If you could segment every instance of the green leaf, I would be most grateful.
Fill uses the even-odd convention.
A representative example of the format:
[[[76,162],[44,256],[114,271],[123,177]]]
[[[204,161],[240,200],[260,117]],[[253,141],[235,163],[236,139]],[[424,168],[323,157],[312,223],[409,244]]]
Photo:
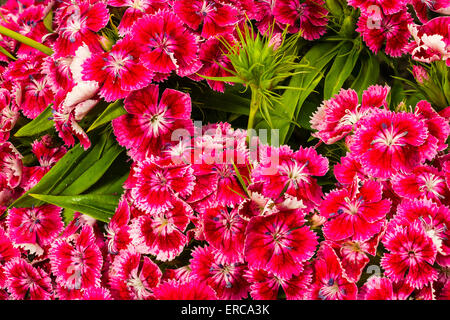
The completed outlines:
[[[50,10],[43,20],[43,23],[46,28],[49,32],[53,32],[53,12],[54,11]]]
[[[223,93],[214,92],[210,90],[206,93],[200,93],[195,95],[198,99],[201,108],[210,109],[238,114],[243,115],[249,115],[250,102],[250,98],[245,96],[238,90],[242,89],[242,86],[238,85],[236,86],[226,86],[225,92]]]
[[[93,130],[106,123],[108,123],[113,120],[123,115],[127,114],[127,112],[124,107],[123,100],[118,100],[108,105],[106,109],[103,112],[94,122],[88,129],[87,132],[89,132]]]
[[[351,74],[355,66],[359,56],[359,49],[350,42],[345,42],[343,46],[341,46],[336,58],[333,63],[325,78],[324,89],[324,100],[328,100],[334,95],[338,93],[343,86],[345,82]]]
[[[367,89],[369,86],[377,84],[379,76],[380,68],[380,64],[376,56],[371,55],[368,57],[364,57],[364,56],[360,59],[361,65],[359,72],[357,76],[351,85],[351,88],[355,90],[358,94],[358,95],[361,100],[363,91]]]
[[[110,135],[104,134],[96,139],[92,139],[94,145],[86,152],[79,144],[73,148],[62,158],[57,163],[40,181],[39,183],[28,191],[13,203],[10,207],[29,207],[33,205],[40,205],[36,200],[30,197],[29,194],[59,195],[68,194],[67,188],[73,194],[79,194],[85,191],[100,179],[111,165],[122,150]]]
[[[85,171],[71,184],[64,189],[60,194],[62,195],[79,194],[85,191],[92,185],[98,181],[112,164],[117,157],[123,150],[121,147],[115,144],[102,155],[97,161],[93,162],[89,168]]]
[[[19,137],[27,137],[32,136],[39,135],[44,132],[53,128],[55,123],[51,120],[52,116],[52,109],[50,105],[34,119],[30,122],[21,128],[16,132],[14,136]]]
[[[90,194],[86,195],[71,195],[59,196],[30,193],[30,196],[41,201],[45,202],[70,210],[76,211],[90,216],[100,221],[107,223],[114,214],[119,202],[120,196],[116,195],[101,195],[97,194],[93,195]]]

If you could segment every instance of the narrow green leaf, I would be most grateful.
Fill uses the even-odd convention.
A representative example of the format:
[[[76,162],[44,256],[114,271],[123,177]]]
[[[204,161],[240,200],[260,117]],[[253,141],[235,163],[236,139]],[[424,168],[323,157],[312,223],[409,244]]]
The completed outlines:
[[[9,58],[15,61],[16,60],[18,59],[15,57],[4,48],[1,45],[0,47],[0,52],[2,53]]]
[[[30,193],[30,196],[41,201],[45,202],[67,209],[79,212],[90,216],[100,221],[107,223],[114,214],[121,196],[113,195],[94,195],[90,194],[84,195],[72,195],[58,196],[39,194]]]
[[[66,153],[44,177],[40,181],[37,185],[32,188],[10,205],[10,207],[29,207],[33,205],[39,205],[35,200],[29,197],[29,193],[46,193],[50,190],[56,185],[70,172],[76,167],[79,160],[84,154],[84,150],[79,144]]]
[[[19,129],[15,134],[16,137],[27,137],[32,136],[39,135],[44,132],[53,128],[55,123],[51,120],[52,114],[52,109],[50,105],[34,119],[30,122],[24,126]]]
[[[108,123],[113,120],[121,116],[122,115],[127,114],[127,112],[124,107],[123,100],[118,100],[108,105],[106,109],[103,112],[94,122],[88,129],[87,132],[89,132],[93,130],[106,123]]]
[[[117,157],[124,149],[117,145],[114,145],[104,153],[101,158],[96,161],[85,171],[71,184],[64,189],[59,195],[68,195],[72,194],[76,195],[82,193],[99,180],[104,174],[112,164]]]
[[[54,51],[50,48],[34,40],[9,29],[5,27],[0,25],[0,33],[17,41],[24,44],[36,49],[48,55],[52,55]]]
[[[360,99],[362,98],[362,94],[364,90],[365,90],[371,85],[377,84],[379,76],[380,68],[379,62],[376,56],[372,56],[366,57],[361,57],[361,65],[360,70],[357,76],[351,85],[351,87],[357,92]]]
[[[208,80],[218,81],[227,82],[240,83],[242,84],[246,82],[236,76],[220,77],[212,77],[204,75],[201,75],[196,73],[196,75]]]
[[[49,32],[53,32],[53,12],[54,11],[50,10],[43,20],[43,23],[46,28]]]
[[[357,48],[350,42],[346,42],[340,49],[335,60],[332,65],[325,78],[324,87],[324,100],[328,100],[334,95],[338,93],[343,86],[345,81],[351,74],[355,66],[359,56],[359,52]]]

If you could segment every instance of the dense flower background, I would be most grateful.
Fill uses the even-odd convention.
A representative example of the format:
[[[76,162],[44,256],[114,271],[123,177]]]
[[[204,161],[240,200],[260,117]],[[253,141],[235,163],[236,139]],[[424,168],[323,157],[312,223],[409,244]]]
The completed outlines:
[[[447,152],[450,129],[450,1],[400,0],[242,0],[20,0],[8,0],[0,8],[0,299],[201,299],[378,299],[450,299],[450,159]]]

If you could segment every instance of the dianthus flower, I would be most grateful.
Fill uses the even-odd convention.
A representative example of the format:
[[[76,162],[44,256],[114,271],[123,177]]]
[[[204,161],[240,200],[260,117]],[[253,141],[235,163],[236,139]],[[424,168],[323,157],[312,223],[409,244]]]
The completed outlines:
[[[211,287],[196,279],[191,279],[189,282],[185,282],[178,280],[169,280],[160,284],[154,291],[155,295],[158,300],[218,300],[217,296],[214,291]]]

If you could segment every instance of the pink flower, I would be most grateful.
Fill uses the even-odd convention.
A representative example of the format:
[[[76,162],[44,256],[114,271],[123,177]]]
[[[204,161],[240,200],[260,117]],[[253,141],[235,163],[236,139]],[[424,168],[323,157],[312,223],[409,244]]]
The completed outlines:
[[[420,100],[417,104],[414,111],[416,115],[425,121],[429,134],[429,136],[425,144],[422,149],[426,153],[427,159],[431,161],[434,157],[436,152],[442,151],[446,149],[448,145],[447,146],[446,142],[450,134],[450,126],[449,121],[436,112],[433,108],[430,103],[424,100]],[[436,139],[437,141],[437,147],[436,144]]]
[[[213,289],[202,282],[196,279],[192,279],[188,282],[184,282],[179,280],[170,280],[165,282],[161,284],[154,290],[156,298],[159,300],[216,300],[217,297]]]
[[[180,200],[172,203],[172,207],[168,211],[155,213],[151,215],[143,215],[133,221],[131,227],[131,235],[133,243],[138,251],[145,254],[151,254],[155,256],[158,261],[168,261],[172,260],[180,254],[187,243],[187,238],[183,233],[189,222],[188,216],[192,214],[192,209],[186,204]]]
[[[324,176],[328,170],[328,159],[318,154],[316,150],[312,148],[306,148],[300,147],[298,151],[294,152],[287,146],[282,146],[279,148],[268,148],[268,152],[263,152],[263,156],[258,164],[253,170],[252,174],[254,178],[254,182],[264,182],[264,188],[263,194],[274,199],[278,199],[282,194],[284,190],[286,194],[293,196],[302,201],[306,207],[306,211],[310,211],[322,201],[322,191],[316,180],[312,176]]]
[[[244,276],[247,269],[246,265],[242,263],[223,263],[218,260],[212,248],[208,246],[204,247],[196,247],[192,252],[192,259],[190,260],[192,271],[192,275],[201,281],[208,284],[216,293],[219,299],[230,300],[238,300],[247,297],[249,289],[247,281]]]
[[[111,293],[110,295],[109,290],[103,287],[91,287],[91,288],[84,290],[83,294],[82,295],[82,300],[112,300]]]
[[[0,186],[3,179],[6,185],[11,188],[15,188],[20,184],[22,177],[23,166],[22,161],[22,156],[13,145],[9,142],[0,143]]]
[[[23,114],[30,119],[36,118],[45,108],[51,104],[54,98],[54,94],[48,81],[47,77],[37,72],[36,74],[30,75],[29,79],[22,81],[16,83],[16,102]]]
[[[47,273],[38,267],[34,267],[23,259],[15,258],[15,259],[7,263],[5,267],[6,284],[12,298],[16,300],[23,300],[27,299],[32,300],[50,300],[52,293],[51,279]]]
[[[384,178],[388,178],[398,172],[409,172],[416,166],[420,164],[425,160],[425,156],[421,151],[421,146],[425,143],[428,136],[428,131],[423,120],[414,114],[402,112],[398,113],[385,110],[380,110],[361,120],[360,125],[356,131],[350,149],[360,160],[367,173],[376,177]]]
[[[118,27],[119,33],[122,36],[129,34],[132,34],[132,28],[135,22],[147,14],[153,14],[160,10],[164,9],[168,9],[169,5],[167,1],[161,0],[138,0],[140,1],[132,0],[107,0],[108,5],[115,7],[127,7],[121,19]]]
[[[312,257],[317,245],[317,237],[304,223],[303,217],[297,214],[287,213],[277,213],[269,216],[261,216],[252,218],[247,227],[245,243],[245,257],[248,262],[249,267],[259,269],[263,268],[281,277],[289,277],[301,271],[303,263]]]
[[[288,300],[302,300],[306,299],[312,278],[312,268],[307,267],[297,274],[295,274],[287,278],[280,277],[264,269],[251,269],[247,271],[246,276],[250,284],[251,293],[250,294],[254,300],[277,300],[280,289],[283,290]]]
[[[437,204],[429,199],[423,199],[421,200],[404,200],[397,208],[397,214],[394,218],[395,223],[403,226],[407,226],[418,220],[426,233],[431,239],[437,250],[438,256],[438,263],[450,255],[450,209],[446,206]]]
[[[176,165],[157,159],[150,158],[138,164],[134,174],[135,183],[131,190],[131,194],[135,201],[134,205],[141,210],[152,214],[161,213],[173,208],[180,198],[184,198],[190,195],[193,189],[195,182],[195,178],[191,167],[183,164]]]
[[[364,41],[371,51],[378,53],[385,43],[385,52],[392,57],[398,57],[405,53],[406,53],[410,35],[407,25],[413,21],[406,9],[402,10],[392,14],[383,13],[379,11],[371,12],[370,11],[362,13],[357,23],[357,30],[361,35]]]
[[[165,144],[174,144],[179,141],[173,141],[172,136],[173,132],[178,129],[188,135],[193,132],[193,124],[190,118],[191,110],[191,101],[189,95],[172,89],[165,89],[158,103],[158,93],[159,87],[156,85],[149,85],[148,87],[132,93],[126,98],[124,103],[127,114],[116,119],[112,122],[115,134],[120,145],[124,146],[130,150],[130,155],[136,160],[142,160],[151,155],[156,155],[160,153]]]
[[[329,244],[326,242],[322,242],[317,258],[313,262],[313,277],[308,299],[320,300],[355,300],[356,298],[358,289],[355,283],[348,281],[344,276],[341,263],[336,254]]]
[[[15,258],[20,258],[20,251],[15,247],[10,239],[6,233],[0,227],[0,288],[5,288],[7,279],[4,272],[4,266],[7,262],[11,261]]]
[[[193,30],[197,30],[201,26],[201,36],[207,39],[208,38],[213,37],[219,34],[230,33],[234,30],[234,26],[238,21],[238,14],[239,12],[236,7],[232,6],[231,4],[227,4],[222,1],[212,0],[182,0],[174,2],[174,11],[181,20]]]
[[[196,38],[183,25],[181,21],[173,12],[165,10],[143,17],[133,30],[133,40],[141,46],[143,52],[139,59],[143,65],[152,71],[162,73],[168,73],[175,71],[180,76],[187,76],[197,71],[201,66],[198,62],[197,52],[198,50]]]
[[[76,229],[73,231],[67,227],[63,237],[55,240],[52,245],[49,255],[51,264],[52,272],[56,277],[57,283],[70,289],[86,289],[92,287],[96,287],[100,286],[100,282],[102,262],[102,256],[95,239],[93,229],[90,225],[86,224],[81,227],[80,233],[75,233]]]
[[[220,37],[211,37],[202,44],[199,51],[199,58],[202,63],[202,67],[197,72],[198,74],[213,77],[223,77],[232,76],[232,74],[224,69],[233,70],[233,67],[230,61],[226,56],[227,51],[223,42],[224,41],[229,44],[233,44],[234,40],[232,36],[228,34],[225,34]],[[207,80],[208,85],[215,91],[224,92],[225,88],[225,83],[221,81]],[[200,76],[199,80],[203,79]]]
[[[341,139],[351,132],[360,119],[369,114],[374,108],[378,108],[382,106],[387,107],[387,102],[386,100],[391,88],[387,86],[384,87],[376,85],[370,87],[364,91],[361,105],[359,104],[357,92],[352,89],[345,90],[343,89],[336,95],[332,98],[323,102],[316,112],[312,116],[310,121],[312,129],[318,130],[313,135],[328,144],[332,144]]]
[[[278,22],[285,24],[289,24],[289,32],[294,33],[301,32],[302,37],[308,40],[315,40],[320,38],[326,31],[326,27],[328,23],[328,17],[327,19],[328,11],[324,8],[325,0],[277,0],[273,9],[273,14]]]
[[[426,69],[423,67],[419,65],[414,65],[412,71],[414,77],[417,83],[422,84],[427,81],[429,80],[429,75]]]
[[[28,208],[10,208],[7,220],[9,235],[16,245],[25,244],[35,244],[41,247],[51,244],[64,227],[61,216],[61,208],[51,205],[41,205],[43,206]]]
[[[386,14],[393,14],[398,12],[404,9],[410,0],[348,0],[348,4],[355,7],[359,8],[363,11],[370,11],[373,7],[377,7],[381,10]]]
[[[450,31],[447,29],[450,22],[450,17],[444,16],[446,17],[438,17],[431,20],[421,26],[417,26],[413,24],[409,24],[410,31],[414,38],[414,42],[412,44],[412,48],[411,55],[414,60],[427,63],[430,63],[434,61],[442,60],[447,62],[447,66],[450,66]]]
[[[130,91],[141,89],[150,83],[153,74],[139,63],[140,52],[135,42],[126,38],[119,41],[113,46],[111,50],[105,53],[99,53],[95,54],[84,62],[83,67],[83,80],[94,81],[98,82],[101,86],[99,92],[100,96],[109,102],[126,97]]]
[[[236,209],[231,210],[230,212],[224,207],[209,208],[202,214],[205,238],[208,243],[220,252],[228,262],[235,262],[243,260],[243,254],[245,235],[245,231],[248,223],[238,215]]]
[[[381,260],[381,265],[385,271],[385,274],[394,281],[398,281],[405,279],[406,283],[411,286],[418,289],[422,288],[437,278],[437,272],[432,266],[435,262],[437,250],[431,238],[425,232],[419,220],[406,226],[398,225],[394,225],[388,229],[385,236],[382,241],[389,253],[385,253]]]
[[[107,25],[109,19],[109,15],[107,7],[105,3],[101,1],[94,2],[86,0],[74,4],[68,2],[62,5],[55,13],[55,21],[57,21],[58,27],[56,30],[58,37],[54,45],[55,54],[56,58],[74,55],[79,46],[85,44],[94,50],[99,51],[102,49],[99,41],[100,37],[96,33]]]
[[[9,139],[10,132],[14,127],[19,117],[19,110],[16,104],[11,100],[11,96],[10,91],[4,88],[0,88],[0,142],[3,142]]]
[[[74,85],[70,68],[73,59],[71,56],[67,57],[56,58],[53,56],[49,56],[44,59],[42,66],[42,73],[46,75],[48,82],[53,93],[57,94],[61,90],[67,91]]]
[[[366,241],[380,231],[384,223],[384,219],[390,208],[390,201],[386,199],[382,199],[382,187],[380,183],[374,181],[368,180],[359,182],[355,181],[351,187],[343,189],[336,189],[327,194],[319,209],[321,215],[330,220],[324,224],[323,232],[326,238],[331,240],[338,241],[350,238],[359,241]]]
[[[130,207],[126,200],[127,199],[121,199],[115,213],[108,224],[105,228],[107,240],[108,252],[111,254],[117,254],[121,250],[126,249],[131,242],[130,229],[129,225],[130,217]]]
[[[442,201],[447,201],[450,197],[450,192],[445,182],[445,177],[443,173],[431,166],[424,165],[414,168],[410,174],[403,174],[399,173],[392,177],[391,183],[394,190],[397,194],[403,198],[412,199],[431,199],[439,203]]]
[[[111,268],[110,282],[112,295],[117,299],[130,300],[136,299],[141,300],[154,299],[154,288],[160,283],[160,279],[162,274],[158,266],[147,257],[143,257],[138,253],[131,249],[129,250],[122,250],[115,260]]]
[[[406,300],[411,293],[414,289],[405,283],[396,284],[392,282],[392,280],[386,277],[372,276],[366,281],[360,290],[358,297],[359,300]]]
[[[364,169],[361,164],[353,153],[347,153],[345,157],[341,157],[340,162],[334,165],[333,170],[335,176],[339,183],[346,185],[348,185],[352,183],[356,177],[363,180],[366,176]]]

